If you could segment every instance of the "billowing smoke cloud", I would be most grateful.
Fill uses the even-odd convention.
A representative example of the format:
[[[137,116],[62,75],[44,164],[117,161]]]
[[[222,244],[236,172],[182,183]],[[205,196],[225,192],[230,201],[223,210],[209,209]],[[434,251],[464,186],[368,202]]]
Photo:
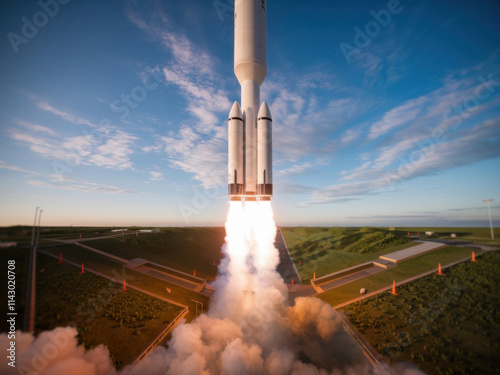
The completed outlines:
[[[270,202],[249,203],[231,202],[226,228],[225,256],[220,268],[220,275],[214,285],[216,292],[207,314],[201,316],[190,324],[183,325],[174,330],[168,349],[159,348],[134,368],[128,368],[123,371],[131,375],[148,373],[155,374],[201,374],[205,375],[228,374],[325,374],[335,371],[342,372],[363,373],[367,366],[361,353],[342,329],[340,320],[332,308],[317,298],[298,298],[294,307],[288,306],[288,294],[286,286],[276,270],[280,257],[274,246],[276,232]]]
[[[101,345],[87,352],[83,346],[78,346],[78,341],[76,337],[78,333],[76,329],[71,327],[59,327],[51,331],[43,332],[35,340],[32,334],[20,332],[16,332],[15,343],[15,368],[7,364],[13,360],[2,355],[2,360],[0,364],[0,374],[40,374],[63,375],[67,374],[76,375],[114,375],[116,371],[110,358],[109,351],[105,346]],[[11,341],[6,334],[0,334],[0,348],[10,348]]]
[[[226,243],[223,250],[225,254],[219,270],[220,275],[214,285],[216,291],[208,311],[189,324],[180,324],[173,332],[167,348],[159,347],[137,365],[124,368],[121,373],[125,375],[196,375],[269,374],[276,375],[383,374],[396,373],[390,369],[373,369],[354,342],[343,329],[341,320],[331,306],[316,298],[296,298],[294,306],[289,306],[287,288],[276,269],[280,257],[274,246],[276,231],[270,202],[249,203],[231,202],[226,228]],[[31,335],[22,336],[18,345],[18,363],[32,364],[36,350],[41,351],[53,341],[50,335],[56,336],[64,332],[66,342],[52,357],[44,355],[45,363],[35,370],[41,374],[115,374],[107,349],[101,346],[86,352],[76,342],[76,330],[69,328],[59,328],[51,332],[42,334],[34,341]],[[399,368],[397,373],[419,374]],[[0,344],[5,342],[2,334]]]

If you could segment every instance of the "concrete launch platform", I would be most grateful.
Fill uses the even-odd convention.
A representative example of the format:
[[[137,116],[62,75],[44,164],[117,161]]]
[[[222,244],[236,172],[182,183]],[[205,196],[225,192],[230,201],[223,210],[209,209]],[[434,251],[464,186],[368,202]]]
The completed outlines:
[[[417,242],[421,242],[421,244],[398,251],[393,253],[387,254],[383,256],[380,256],[380,259],[395,263],[401,262],[424,254],[425,253],[435,250],[437,248],[445,246],[443,243],[415,241]]]

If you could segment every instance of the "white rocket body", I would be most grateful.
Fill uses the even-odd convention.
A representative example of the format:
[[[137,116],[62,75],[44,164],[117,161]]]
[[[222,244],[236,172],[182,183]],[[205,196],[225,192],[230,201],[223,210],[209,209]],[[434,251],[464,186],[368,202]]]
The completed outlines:
[[[267,29],[266,22],[267,4],[266,0],[235,0],[234,51],[234,72],[241,86],[241,108],[236,101],[231,110],[228,122],[228,192],[231,200],[270,200],[272,192],[272,120],[269,108],[265,102],[260,103],[260,86],[264,80],[267,72],[266,61],[266,49]]]

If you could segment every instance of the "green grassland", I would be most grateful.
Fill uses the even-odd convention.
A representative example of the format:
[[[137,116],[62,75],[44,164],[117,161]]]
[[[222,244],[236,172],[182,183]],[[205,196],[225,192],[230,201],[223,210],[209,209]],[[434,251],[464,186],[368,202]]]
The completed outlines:
[[[127,364],[142,352],[173,319],[181,312],[182,308],[178,306],[152,297],[132,289],[122,292],[122,285],[113,282],[88,272],[81,275],[76,267],[66,264],[58,264],[56,260],[39,252],[37,256],[36,315],[35,326],[36,334],[56,327],[71,325],[77,327],[79,332],[78,336],[79,342],[89,349],[101,344],[107,345],[117,368]],[[3,249],[0,259],[4,265],[8,259],[16,259],[16,293],[16,312],[18,312],[18,329],[21,329],[24,316],[24,302],[26,290],[26,270],[28,262],[28,250],[19,249]],[[1,311],[6,311],[6,301],[0,304]],[[1,331],[5,332],[6,328],[2,322]]]
[[[495,246],[500,247],[500,228],[494,228],[495,239],[491,239],[491,235],[490,228],[461,228],[463,227],[455,228],[444,227],[428,228],[410,227],[408,228],[397,228],[402,231],[406,230],[410,231],[412,235],[418,233],[422,236],[428,238],[438,238],[463,242],[464,241],[472,243]],[[436,232],[433,235],[429,236],[424,235],[426,231]],[[457,238],[452,238],[450,234],[455,234]]]
[[[127,268],[120,263],[101,255],[75,245],[63,245],[45,249],[55,255],[62,254],[63,258],[78,263],[84,262],[85,266],[100,272],[110,277],[117,279],[125,279],[127,283],[131,284],[140,288],[180,303],[189,307],[190,311],[186,318],[190,320],[194,319],[196,308],[193,299],[203,303],[205,310],[208,306],[208,297],[156,278]],[[167,287],[171,289],[170,295],[165,290]]]
[[[360,296],[359,290],[364,287],[368,293],[378,290],[391,285],[393,281],[399,282],[437,268],[440,262],[443,266],[471,256],[471,250],[466,248],[449,246],[437,249],[434,251],[406,261],[399,263],[398,266],[389,269],[332,289],[317,296],[333,306],[335,306]],[[482,252],[476,250],[476,254],[481,254]]]
[[[490,238],[490,228],[486,227],[398,227],[397,230],[406,231],[410,231],[412,235],[418,233],[424,236],[426,231],[430,231],[435,232],[438,236],[449,237],[453,233],[457,234],[457,238],[478,237],[482,237],[486,239]],[[500,237],[500,228],[494,228],[495,237]]]
[[[103,343],[108,347],[117,367],[126,365],[143,351],[172,320],[181,312],[182,308],[131,289],[122,293],[122,286],[96,275],[90,273],[80,274],[77,269],[69,265],[56,263],[53,258],[40,254],[38,258],[37,293],[37,311],[35,324],[37,333],[73,322],[79,329],[79,341],[88,349]]]
[[[297,265],[303,281],[309,280],[315,272],[318,277],[350,267],[377,259],[379,256],[415,245],[410,239],[406,238],[406,232],[374,228],[331,228],[298,227],[294,228],[281,228],[282,232],[292,257]]]
[[[196,275],[209,280],[214,280],[217,274],[217,269],[225,234],[224,228],[171,228],[163,230],[159,233],[141,233],[137,236],[133,235],[125,235],[125,244],[113,238],[85,241],[85,245],[92,247],[129,260],[136,258],[141,258],[191,274],[196,270]]]
[[[350,320],[374,347],[390,362],[413,362],[428,374],[490,374],[499,373],[500,361],[498,354],[500,347],[500,300],[498,296],[500,285],[500,252],[483,254],[476,263],[470,262],[461,263],[446,270],[444,277],[433,275],[406,284],[398,288],[398,295],[394,296],[388,292],[347,306],[343,309]]]

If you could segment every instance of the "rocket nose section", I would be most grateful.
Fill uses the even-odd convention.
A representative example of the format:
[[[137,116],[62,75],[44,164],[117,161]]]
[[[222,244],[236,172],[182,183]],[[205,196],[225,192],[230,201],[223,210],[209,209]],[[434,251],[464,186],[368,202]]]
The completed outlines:
[[[264,118],[272,121],[272,118],[270,110],[266,102],[262,102],[258,114],[258,119]]]
[[[229,115],[229,119],[235,118],[240,119],[242,119],[243,115],[242,114],[241,108],[238,102],[236,101],[234,102]]]

